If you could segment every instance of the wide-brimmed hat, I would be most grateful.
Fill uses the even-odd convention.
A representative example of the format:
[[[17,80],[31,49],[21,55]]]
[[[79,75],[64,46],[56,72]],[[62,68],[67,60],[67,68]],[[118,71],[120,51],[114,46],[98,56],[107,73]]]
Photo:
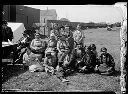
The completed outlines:
[[[107,48],[103,47],[101,48],[101,52],[106,52],[107,50]]]

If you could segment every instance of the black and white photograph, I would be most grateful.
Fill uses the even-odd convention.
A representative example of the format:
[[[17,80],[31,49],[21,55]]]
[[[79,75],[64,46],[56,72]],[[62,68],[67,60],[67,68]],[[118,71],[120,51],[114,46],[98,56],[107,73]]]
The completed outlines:
[[[112,5],[97,5],[93,4],[79,5],[3,5],[2,15],[2,26],[1,30],[2,34],[2,64],[1,68],[2,82],[2,92],[113,92],[116,94],[125,94],[127,90],[126,89],[127,71],[126,73],[127,65],[126,67],[127,44],[127,2],[118,2]]]

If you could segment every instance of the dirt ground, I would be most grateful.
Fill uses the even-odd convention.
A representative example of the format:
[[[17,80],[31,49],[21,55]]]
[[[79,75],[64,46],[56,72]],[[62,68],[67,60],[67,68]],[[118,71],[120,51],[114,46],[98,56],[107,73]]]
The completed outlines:
[[[120,91],[120,75],[118,72],[120,69],[120,35],[119,28],[116,28],[116,29],[112,31],[108,31],[104,28],[99,28],[101,29],[89,29],[84,31],[85,37],[85,45],[87,45],[87,46],[91,43],[95,43],[97,47],[97,51],[99,52],[100,50],[101,47],[105,46],[108,50],[108,52],[112,55],[114,59],[116,64],[115,68],[117,71],[117,73],[113,76],[105,76],[94,73],[88,74],[75,73],[67,77],[67,79],[70,81],[67,83],[62,83],[55,75],[51,76],[43,72],[39,72],[31,73],[26,70],[23,70],[23,68],[19,66],[14,67],[12,66],[7,67],[9,68],[4,69],[5,73],[3,75],[2,88],[3,90],[8,89],[18,89],[22,91],[43,91],[62,92],[68,92],[72,91],[79,92],[86,92],[91,91],[95,92],[104,91],[112,91],[117,93],[115,94],[121,94]]]

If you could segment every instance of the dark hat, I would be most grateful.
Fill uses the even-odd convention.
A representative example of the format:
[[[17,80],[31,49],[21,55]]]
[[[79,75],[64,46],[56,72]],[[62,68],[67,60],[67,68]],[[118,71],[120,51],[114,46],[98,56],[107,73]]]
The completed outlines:
[[[106,52],[107,50],[107,48],[103,47],[101,48],[101,52]]]
[[[62,26],[61,25],[60,29],[63,28],[64,29],[66,27]]]
[[[96,45],[95,44],[91,44],[90,46],[92,49],[96,49]]]

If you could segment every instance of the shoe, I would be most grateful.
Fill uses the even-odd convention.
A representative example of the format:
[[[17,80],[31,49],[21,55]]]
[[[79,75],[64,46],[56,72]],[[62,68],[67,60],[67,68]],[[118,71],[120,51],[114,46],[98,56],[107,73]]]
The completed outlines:
[[[62,79],[62,82],[68,82],[70,81],[66,79]]]

